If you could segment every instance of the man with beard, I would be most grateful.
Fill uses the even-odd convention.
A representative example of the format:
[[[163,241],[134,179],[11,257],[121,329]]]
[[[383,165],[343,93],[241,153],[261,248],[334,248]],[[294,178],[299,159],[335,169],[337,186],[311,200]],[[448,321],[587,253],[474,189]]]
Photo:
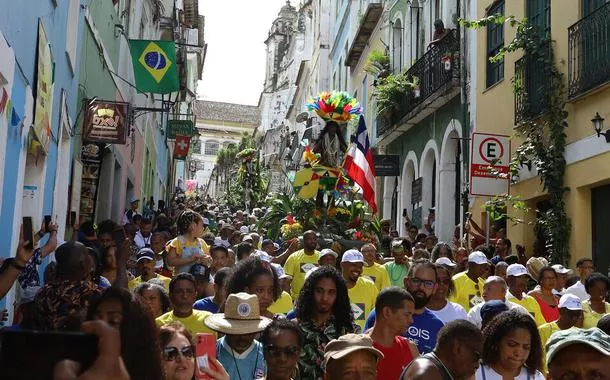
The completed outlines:
[[[341,275],[334,267],[323,266],[308,274],[296,304],[296,315],[304,340],[299,361],[299,372],[302,379],[322,379],[324,372],[324,347],[332,340],[349,333],[356,333],[360,332],[360,327],[354,323],[354,318],[349,301],[348,291]]]
[[[348,289],[348,293],[352,310],[354,314],[354,318],[356,322],[361,328],[364,327],[365,320],[367,316],[375,306],[375,302],[378,294],[378,290],[374,282],[361,276],[364,263],[364,259],[362,253],[354,248],[345,252],[342,257],[341,263],[342,275]]]
[[[319,253],[316,249],[317,245],[317,236],[315,231],[309,230],[303,234],[303,244],[304,248],[293,253],[287,260],[284,266],[285,274],[288,275],[287,281],[291,288],[291,294],[294,299],[298,298],[301,289],[305,281],[305,274],[313,268],[318,266]]]
[[[435,264],[427,260],[421,260],[415,262],[408,275],[404,280],[404,286],[414,298],[414,304],[415,308],[413,316],[413,322],[408,328],[404,336],[408,338],[416,344],[419,351],[423,354],[430,352],[434,349],[438,332],[444,326],[443,322],[430,311],[426,307],[432,296],[437,291],[438,285],[438,278]],[[370,328],[374,325],[377,313],[373,310],[366,321],[365,330]]]
[[[498,238],[495,245],[495,256],[490,260],[493,265],[496,265],[498,262],[505,261],[506,257],[510,255],[511,245],[511,241],[507,238]]]

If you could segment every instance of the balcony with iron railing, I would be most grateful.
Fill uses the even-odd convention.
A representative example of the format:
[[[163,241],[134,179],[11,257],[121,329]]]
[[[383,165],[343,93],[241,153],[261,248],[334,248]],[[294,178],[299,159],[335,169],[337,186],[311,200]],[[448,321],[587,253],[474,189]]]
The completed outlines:
[[[568,56],[568,97],[573,99],[610,81],[610,1],[603,5],[573,25],[568,28],[569,47]]]
[[[459,37],[457,30],[450,30],[448,34],[429,48],[427,52],[412,65],[406,72],[406,77],[418,80],[418,85],[412,93],[406,94],[405,101],[398,110],[389,117],[379,117],[377,121],[377,137],[381,137],[396,126],[406,123],[415,123],[421,120],[459,93],[460,75]]]

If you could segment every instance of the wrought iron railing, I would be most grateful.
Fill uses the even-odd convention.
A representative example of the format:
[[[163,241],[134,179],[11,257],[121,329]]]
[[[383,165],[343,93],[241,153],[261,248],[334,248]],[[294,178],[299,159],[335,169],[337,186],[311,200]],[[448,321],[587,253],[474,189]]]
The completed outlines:
[[[551,59],[551,46],[549,41],[542,48],[543,54],[537,55],[525,55],[520,59],[515,62],[515,72],[512,85],[516,87],[514,102],[515,124],[518,124],[523,121],[532,119],[542,114],[544,110],[546,102],[546,91],[548,87],[549,76],[543,72],[547,64],[542,60],[547,59]]]
[[[460,71],[459,40],[457,30],[450,30],[448,34],[439,41],[431,46],[426,53],[409,68],[406,73],[407,77],[413,79],[417,78],[419,85],[412,94],[408,94],[407,99],[397,112],[394,112],[389,120],[384,118],[379,118],[377,125],[377,137],[381,136],[417,107],[423,103],[430,97],[449,83],[454,81],[457,85]]]
[[[610,2],[608,2],[573,25],[568,29],[569,44],[568,59],[568,83],[568,97],[573,98],[583,93],[610,81]]]

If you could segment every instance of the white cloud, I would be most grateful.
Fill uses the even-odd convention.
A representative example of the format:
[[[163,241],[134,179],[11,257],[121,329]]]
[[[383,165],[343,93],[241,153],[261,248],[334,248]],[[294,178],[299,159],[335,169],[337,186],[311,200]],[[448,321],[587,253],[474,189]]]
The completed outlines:
[[[198,92],[201,99],[253,105],[257,105],[264,84],[266,47],[264,42],[273,21],[286,1],[282,0],[199,0],[199,13],[205,16],[205,38],[208,45],[208,49],[203,71],[203,79],[199,81]]]

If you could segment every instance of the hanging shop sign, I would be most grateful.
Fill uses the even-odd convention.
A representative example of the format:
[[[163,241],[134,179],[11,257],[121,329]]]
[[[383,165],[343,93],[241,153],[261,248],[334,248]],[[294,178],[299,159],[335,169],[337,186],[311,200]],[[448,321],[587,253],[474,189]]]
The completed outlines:
[[[399,155],[373,155],[373,161],[375,169],[375,173],[377,177],[392,176],[400,176],[399,165]]]
[[[194,133],[194,125],[193,121],[189,120],[168,120],[168,131],[167,135],[168,139],[175,139],[177,135],[184,136],[192,137]]]
[[[128,128],[129,103],[100,100],[84,100],[83,105],[85,112],[83,130],[83,141],[94,143],[107,143],[124,145],[126,142],[126,132]]]
[[[81,150],[82,174],[81,179],[80,202],[80,220],[84,221],[89,220],[94,220],[94,215],[96,207],[96,203],[99,184],[101,166],[102,162],[102,145],[93,143],[82,145]]]
[[[36,89],[35,111],[33,129],[35,135],[35,139],[40,143],[40,147],[46,155],[51,137],[51,116],[53,104],[53,66],[51,48],[45,31],[42,22],[39,21],[38,30],[37,64],[36,69],[37,78]]]

